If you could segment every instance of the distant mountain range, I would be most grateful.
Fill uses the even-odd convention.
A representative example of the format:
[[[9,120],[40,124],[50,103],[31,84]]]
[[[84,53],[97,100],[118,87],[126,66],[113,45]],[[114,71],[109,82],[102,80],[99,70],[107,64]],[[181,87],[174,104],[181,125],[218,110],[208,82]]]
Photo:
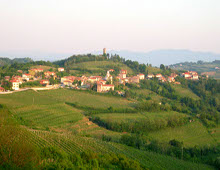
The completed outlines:
[[[119,50],[121,51],[110,50],[109,52],[107,48],[107,53],[112,54],[117,54],[124,58],[136,61],[147,64],[148,63],[153,65],[154,66],[159,66],[160,64],[171,65],[176,63],[187,62],[196,62],[200,60],[204,61],[209,62],[220,59],[220,54],[217,54],[209,52],[199,52],[188,50],[176,50],[170,49],[160,50],[156,50],[148,52],[134,52],[126,50]],[[29,51],[30,52],[0,52],[0,56],[12,58],[25,57],[29,57],[36,61],[37,60],[55,61],[67,58],[74,54],[75,53],[46,53],[34,51],[33,52]],[[102,51],[94,51],[96,52],[91,52],[94,54],[102,54]]]
[[[204,61],[209,62],[220,59],[220,54],[217,54],[209,52],[197,52],[189,50],[172,50],[166,49],[168,50],[156,50],[145,53],[143,52],[120,51],[114,51],[112,50],[107,53],[114,54],[118,54],[122,57],[127,58],[125,59],[135,60],[139,62],[140,63],[148,63],[153,65],[154,66],[159,66],[160,64],[169,65],[182,62],[196,62],[200,60]]]

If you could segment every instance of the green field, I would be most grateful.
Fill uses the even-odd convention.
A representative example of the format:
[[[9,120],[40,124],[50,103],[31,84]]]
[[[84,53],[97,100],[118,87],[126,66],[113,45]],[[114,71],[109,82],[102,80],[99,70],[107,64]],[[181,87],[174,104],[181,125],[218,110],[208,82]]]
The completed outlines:
[[[41,94],[40,95],[49,97],[53,100],[59,101],[60,102],[64,102],[77,103],[81,106],[87,106],[97,108],[107,108],[111,106],[114,108],[130,108],[132,104],[132,102],[127,100],[127,99],[117,97],[100,95],[101,94],[93,94],[89,92],[85,91],[80,91],[64,89],[60,89],[56,90],[44,91],[38,92]]]
[[[172,116],[178,116],[176,117],[182,116],[186,116],[186,115],[178,113],[178,112],[171,111],[169,112],[162,112],[152,113],[148,112],[142,113],[130,113],[132,114],[126,113],[116,113],[98,114],[97,116],[101,118],[103,120],[110,122],[119,122],[117,123],[123,122],[140,121],[147,120],[145,119],[152,121],[156,119],[165,119]]]
[[[163,97],[150,90],[146,89],[140,89],[142,90],[137,89],[133,90],[134,89],[131,90],[134,94],[135,92],[137,96],[144,96],[146,98],[150,97],[152,101],[159,102],[157,103],[161,102],[162,98],[163,100]]]
[[[149,136],[154,139],[156,139],[162,142],[167,142],[173,139],[175,139],[183,142],[184,146],[196,146],[194,145],[200,146],[204,146],[209,145],[207,146],[215,145],[217,144],[216,140],[209,134],[207,129],[198,121],[194,121],[196,122],[192,122],[180,127],[173,128],[169,128],[155,132],[149,133]],[[217,135],[216,138],[217,140]]]
[[[26,106],[19,108],[13,110],[13,114],[14,112],[18,118],[23,121],[25,125],[40,129],[43,128],[63,128],[67,126],[67,124],[74,123],[82,119],[83,116],[79,110],[72,108],[72,107],[65,104],[55,104],[51,105],[32,105]]]
[[[152,67],[147,67],[146,70],[146,74],[148,71],[148,74],[155,74],[162,73],[162,70],[160,68]]]
[[[81,153],[88,150],[98,153],[107,154],[111,153],[118,154],[122,154],[131,159],[139,161],[143,167],[151,169],[214,169],[213,167],[206,165],[200,164],[184,161],[167,156],[165,156],[151,152],[138,150],[130,147],[115,143],[111,142],[104,142],[100,140],[89,137],[83,137],[78,135],[74,135],[69,133],[62,133],[45,131],[28,129],[24,127],[16,127],[18,126],[10,121],[14,119],[4,110],[0,109],[0,115],[1,113],[0,121],[0,125],[7,123],[7,127],[4,126],[5,129],[10,128],[10,133],[5,136],[4,130],[0,132],[1,136],[1,140],[3,136],[4,137],[8,137],[13,138],[13,134],[17,134],[17,139],[20,143],[25,144],[22,149],[25,149],[25,146],[28,147],[42,149],[42,148],[50,146],[58,148],[68,154]],[[27,147],[27,153],[29,151]],[[20,156],[25,156],[24,154]]]
[[[53,99],[48,96],[44,95],[46,96],[39,95],[41,94],[32,90],[27,90],[29,91],[18,92],[11,94],[6,94],[0,95],[0,103],[2,104],[6,104],[10,109],[12,108],[21,107],[29,105],[36,105],[34,104],[41,105],[48,105],[58,103],[58,101]]]
[[[38,92],[30,90],[21,92],[17,92],[12,94],[0,95],[0,103],[6,105],[11,113],[12,119],[16,119],[17,123],[21,124],[21,131],[19,135],[22,139],[27,141],[32,145],[40,149],[49,146],[53,146],[60,149],[69,154],[76,153],[80,153],[84,151],[90,150],[96,153],[100,153],[105,154],[109,153],[122,154],[141,163],[145,168],[154,169],[214,169],[210,166],[184,161],[168,156],[162,155],[152,152],[140,150],[117,143],[113,142],[113,141],[118,141],[124,133],[116,132],[103,128],[92,122],[88,118],[83,115],[83,111],[68,105],[64,102],[77,103],[82,106],[87,106],[95,108],[107,108],[111,106],[114,108],[131,108],[132,102],[122,98],[97,94],[84,91],[78,91],[66,89],[56,89],[58,90],[42,91]],[[214,145],[219,138],[219,128],[213,129],[216,133],[210,134],[202,124],[197,121],[180,127],[170,128],[149,133],[147,137],[164,142],[166,142],[174,138],[180,141],[183,141],[185,146],[191,146],[198,145],[202,146],[207,144]],[[127,122],[147,120],[153,121],[158,119],[163,120],[173,116],[185,116],[187,115],[171,111],[169,112],[164,112],[150,113],[146,112],[129,114],[130,113],[113,113],[97,114],[101,119],[116,122]],[[112,142],[106,142],[101,140],[103,135],[111,136]],[[147,90],[142,91],[146,95],[150,95],[160,100],[157,95]]]
[[[176,93],[182,97],[189,97],[195,100],[199,100],[201,98],[198,96],[189,89],[187,88],[182,87],[179,85],[173,85],[171,86],[175,89]]]
[[[133,70],[124,64],[119,62],[107,61],[88,61],[90,62],[85,62],[73,64],[70,68],[72,70],[79,68],[82,70],[85,69],[85,70],[96,71],[107,71],[108,69],[112,69],[120,67],[120,69],[126,69],[128,72],[128,74],[133,74]]]

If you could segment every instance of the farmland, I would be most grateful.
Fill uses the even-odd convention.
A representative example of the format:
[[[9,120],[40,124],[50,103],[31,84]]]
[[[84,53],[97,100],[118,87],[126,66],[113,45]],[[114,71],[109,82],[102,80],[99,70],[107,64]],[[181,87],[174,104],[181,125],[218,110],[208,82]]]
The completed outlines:
[[[178,85],[173,85],[172,87],[174,88],[178,95],[180,95],[182,97],[189,97],[193,99],[198,100],[201,98],[198,96],[189,89],[187,88],[182,87]]]
[[[130,108],[132,104],[132,102],[125,99],[116,97],[100,95],[98,94],[93,94],[89,92],[85,91],[80,91],[64,89],[57,89],[59,90],[43,91],[39,92],[40,94],[41,95],[46,97],[47,96],[57,101],[62,102],[68,102],[73,103],[77,102],[80,105],[84,106],[88,106],[96,108],[107,108],[111,106],[114,108]]]
[[[32,148],[44,149],[46,147],[55,147],[70,155],[76,153],[80,154],[85,151],[92,151],[99,154],[121,154],[132,160],[137,160],[143,167],[151,169],[190,169],[212,169],[213,167],[207,165],[199,164],[181,160],[174,157],[163,155],[146,150],[142,150],[124,145],[120,143],[120,139],[125,133],[130,135],[129,131],[117,131],[100,126],[92,121],[84,115],[84,111],[66,104],[66,102],[73,103],[77,103],[81,106],[87,106],[96,109],[105,109],[110,107],[117,108],[128,108],[132,110],[135,100],[132,101],[125,98],[93,93],[86,91],[79,91],[67,89],[59,89],[47,91],[34,91],[30,90],[11,94],[0,95],[0,103],[6,106],[9,110],[8,117],[13,120],[19,125],[20,129],[19,133],[21,138],[26,140]],[[208,143],[214,146],[219,139],[219,133],[218,128],[209,129],[216,132],[212,134],[198,121],[188,123],[180,122],[180,126],[166,127],[168,120],[174,120],[177,122],[183,118],[188,119],[189,115],[184,114],[173,111],[163,111],[159,112],[121,113],[102,113],[90,115],[93,117],[98,117],[102,120],[116,125],[122,123],[136,126],[135,122],[140,125],[137,130],[141,131],[142,122],[150,126],[143,126],[148,128],[153,127],[156,122],[161,126],[158,130],[152,129],[143,135],[149,140],[156,140],[166,143],[173,139],[183,141],[185,147],[189,147],[197,145],[202,146]],[[148,90],[143,90],[143,95],[150,96],[156,101],[160,101],[162,97]],[[103,141],[103,135],[111,139],[110,141]],[[137,94],[141,94],[141,90],[136,90]]]
[[[91,150],[97,153],[107,154],[112,153],[118,154],[122,154],[129,158],[140,161],[141,164],[146,168],[155,169],[153,168],[160,169],[172,169],[181,168],[202,169],[212,169],[212,167],[207,165],[197,164],[189,162],[179,160],[171,157],[165,156],[150,152],[146,151],[142,151],[129,147],[120,144],[109,142],[103,142],[97,139],[92,138],[88,137],[82,137],[77,135],[60,133],[54,132],[34,130],[23,128],[17,128],[17,124],[10,124],[10,129],[16,133],[20,133],[19,138],[23,140],[24,144],[28,147],[34,149],[35,147],[39,149],[48,146],[54,146],[69,154],[80,153],[86,150]],[[13,118],[10,118],[10,114],[5,110],[0,109],[0,112],[4,119],[1,119],[1,125],[5,121],[13,121]],[[33,159],[37,159],[33,155],[29,155],[33,161]],[[0,131],[2,139],[3,139],[5,134]],[[15,127],[19,131],[15,132]],[[171,164],[167,162],[173,162]],[[28,143],[25,144],[26,140]],[[2,144],[0,141],[0,145]]]
[[[133,120],[134,121],[138,121],[146,119],[152,121],[159,118],[165,119],[172,116],[187,116],[176,112],[171,111],[173,112],[161,112],[153,113],[149,112],[133,114],[125,113],[120,113],[102,114],[98,114],[98,115],[101,119],[110,121],[111,122],[119,122],[117,123],[124,122],[129,122]]]
[[[149,133],[149,137],[156,139],[160,141],[165,142],[169,141],[172,139],[178,139],[176,140],[182,141],[185,146],[193,146],[198,145],[196,146],[216,145],[217,143],[215,139],[209,134],[207,130],[199,121],[194,121],[196,122],[192,122],[180,127],[164,129],[156,132]]]
[[[128,70],[129,75],[130,74],[133,74],[133,70],[125,65],[125,64],[119,62],[107,61],[89,61],[87,62],[77,63],[73,65],[70,67],[72,70],[80,68],[81,70],[86,69],[84,70],[97,71],[106,71],[106,69],[112,69],[119,68]]]
[[[136,94],[136,96],[145,96],[145,99],[149,98],[153,101],[158,102],[158,103],[161,102],[161,99],[162,101],[163,97],[150,90],[146,89],[142,89],[140,90],[136,89],[134,90],[129,90],[132,92]]]

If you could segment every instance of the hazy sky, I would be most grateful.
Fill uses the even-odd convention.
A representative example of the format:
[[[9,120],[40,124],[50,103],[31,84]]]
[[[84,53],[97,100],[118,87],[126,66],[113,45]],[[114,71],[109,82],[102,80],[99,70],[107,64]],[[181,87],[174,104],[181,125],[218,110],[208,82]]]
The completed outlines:
[[[104,46],[108,49],[123,50],[141,51],[145,52],[156,49],[188,49],[200,51],[210,51],[220,53],[220,0],[0,0],[0,51],[9,51],[13,50],[24,51],[30,51],[34,50],[44,52],[69,53],[83,53],[97,50],[101,50]]]

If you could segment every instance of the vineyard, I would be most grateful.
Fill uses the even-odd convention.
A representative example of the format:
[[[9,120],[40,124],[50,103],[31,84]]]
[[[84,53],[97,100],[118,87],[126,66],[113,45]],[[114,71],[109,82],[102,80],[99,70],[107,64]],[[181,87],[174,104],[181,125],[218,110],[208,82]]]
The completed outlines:
[[[70,155],[76,153],[81,153],[85,151],[91,151],[98,154],[109,154],[113,153],[119,155],[121,154],[133,160],[137,160],[144,167],[150,169],[212,169],[213,167],[206,165],[181,160],[174,157],[162,155],[157,153],[141,150],[121,144],[119,143],[121,136],[125,134],[124,132],[118,132],[110,130],[100,126],[89,120],[89,117],[84,116],[84,111],[75,108],[69,105],[65,104],[65,102],[79,103],[81,105],[96,108],[106,108],[110,107],[117,108],[131,108],[132,102],[122,98],[92,94],[88,92],[63,89],[57,89],[59,90],[43,91],[39,92],[31,90],[0,96],[0,103],[6,106],[9,111],[6,115],[19,125],[19,139],[21,139],[32,145],[40,150],[46,147],[55,147]],[[200,141],[201,146],[206,143],[216,144],[202,124],[197,121],[180,127],[170,128],[154,132],[148,134],[150,138],[157,139],[161,141],[166,142],[174,138],[184,142],[188,146],[193,146],[195,145],[194,141]],[[187,117],[186,115],[177,112],[171,111],[169,112],[164,112],[150,113],[146,112],[140,113],[102,113],[92,116],[97,116],[104,120],[116,123],[127,122],[128,124],[132,121],[139,121],[148,120],[151,122],[160,119],[165,119],[172,117]],[[103,135],[110,137],[111,141],[106,141],[102,140]],[[0,119],[0,123],[5,119]],[[126,134],[130,134],[128,131]],[[0,112],[2,112],[1,107]]]
[[[201,98],[198,96],[189,89],[176,85],[171,86],[174,88],[178,95],[180,95],[182,97],[189,97],[193,99],[198,100]]]
[[[180,116],[186,117],[186,115],[177,112],[171,111],[169,112],[155,112],[157,113],[149,112],[145,112],[132,114],[126,113],[118,113],[102,114],[98,114],[97,116],[106,121],[106,120],[112,122],[128,122],[128,123],[132,121],[139,121],[147,119],[148,120],[152,121],[156,119],[166,119],[166,118],[174,116],[175,117],[182,117]],[[96,116],[95,114],[94,116]]]
[[[47,96],[54,100],[61,101],[59,102],[64,102],[77,103],[82,106],[88,106],[96,108],[107,108],[111,106],[114,108],[130,108],[132,103],[133,102],[128,101],[128,100],[116,97],[100,95],[98,94],[91,94],[90,92],[82,91],[77,91],[65,89],[57,89],[59,90],[42,91],[38,93],[43,96]]]
[[[174,128],[170,128],[162,130],[155,132],[149,134],[149,136],[155,139],[159,140],[163,142],[166,142],[172,139],[176,139],[183,142],[185,146],[196,146],[194,145],[201,146],[207,146],[215,145],[217,144],[216,140],[220,139],[216,136],[217,137],[213,136],[217,134],[218,133],[210,134],[207,130],[201,123],[202,122],[196,121],[195,122],[189,123],[183,126]]]

